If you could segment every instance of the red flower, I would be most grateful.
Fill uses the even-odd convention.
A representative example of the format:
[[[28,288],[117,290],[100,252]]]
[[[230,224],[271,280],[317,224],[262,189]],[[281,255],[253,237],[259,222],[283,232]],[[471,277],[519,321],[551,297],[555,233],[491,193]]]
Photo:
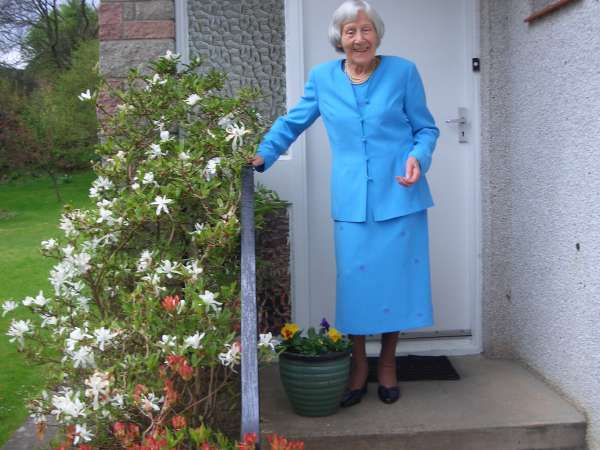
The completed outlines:
[[[193,367],[191,367],[184,359],[184,363],[179,367],[178,373],[184,380],[188,381],[192,379],[194,371]]]
[[[133,397],[136,402],[140,401],[141,394],[146,393],[148,390],[146,386],[142,384],[137,384],[134,389]]]
[[[175,404],[178,398],[178,394],[174,388],[172,380],[165,380],[165,385],[164,389],[165,395],[165,404],[168,406]]]
[[[255,450],[256,447],[257,437],[256,433],[245,433],[243,438],[243,442],[239,443],[238,446],[238,450]]]
[[[180,376],[186,381],[190,380],[193,376],[194,370],[189,364],[185,357],[178,355],[168,355],[167,358],[167,363],[173,370],[177,371]]]
[[[275,433],[271,434],[273,435],[266,436],[271,446],[271,450],[304,450],[304,442],[300,441],[288,441],[284,436],[280,436]]]
[[[176,310],[176,309],[180,302],[180,299],[178,295],[174,295],[176,296],[166,296],[162,301],[162,305],[165,310],[170,312]]]
[[[177,415],[172,418],[172,424],[175,430],[179,430],[186,427],[187,423],[185,417],[181,416],[182,415]]]
[[[117,422],[113,424],[113,432],[116,437],[120,439],[126,435],[126,425],[122,422]]]

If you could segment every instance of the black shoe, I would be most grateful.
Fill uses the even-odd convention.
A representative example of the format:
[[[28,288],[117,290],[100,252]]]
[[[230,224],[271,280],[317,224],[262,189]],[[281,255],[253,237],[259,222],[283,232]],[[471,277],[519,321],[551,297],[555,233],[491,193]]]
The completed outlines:
[[[379,398],[382,402],[387,404],[391,404],[397,401],[400,397],[400,390],[398,386],[395,386],[388,388],[382,385],[378,385],[378,394]]]
[[[342,407],[349,407],[355,405],[361,401],[363,395],[367,393],[367,383],[366,380],[362,388],[352,390],[346,389],[346,390],[339,405]]]

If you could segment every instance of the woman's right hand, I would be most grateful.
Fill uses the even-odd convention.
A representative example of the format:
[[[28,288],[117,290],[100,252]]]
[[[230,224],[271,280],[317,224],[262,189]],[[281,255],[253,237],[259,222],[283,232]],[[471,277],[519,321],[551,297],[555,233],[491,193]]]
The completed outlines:
[[[259,155],[255,155],[254,157],[249,160],[249,163],[256,167],[262,166],[264,163],[264,158]]]

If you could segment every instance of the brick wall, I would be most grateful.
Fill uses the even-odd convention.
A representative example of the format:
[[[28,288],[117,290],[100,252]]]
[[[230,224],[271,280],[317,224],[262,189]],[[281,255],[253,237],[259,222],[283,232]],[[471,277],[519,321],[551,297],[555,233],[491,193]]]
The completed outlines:
[[[128,70],[133,67],[143,67],[151,60],[163,54],[168,50],[175,50],[175,23],[174,0],[140,0],[136,1],[118,0],[102,0],[99,9],[100,69],[102,73],[112,85],[118,85],[122,79],[126,77]],[[114,107],[113,100],[101,93],[99,101],[110,111]]]

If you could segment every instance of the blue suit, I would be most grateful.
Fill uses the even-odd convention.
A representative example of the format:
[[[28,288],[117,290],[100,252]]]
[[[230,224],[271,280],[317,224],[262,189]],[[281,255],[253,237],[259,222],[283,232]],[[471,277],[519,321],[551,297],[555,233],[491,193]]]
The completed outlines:
[[[425,174],[430,167],[432,155],[439,133],[434,120],[427,107],[423,85],[415,64],[403,58],[392,56],[381,56],[380,64],[370,77],[366,103],[363,108],[359,108],[350,82],[344,72],[341,59],[327,62],[314,67],[310,72],[302,98],[287,114],[278,118],[260,143],[257,154],[264,158],[265,164],[257,168],[258,172],[267,170],[289,147],[302,132],[321,115],[328,134],[332,155],[331,192],[331,216],[335,221],[364,222],[366,218],[368,188],[374,220],[381,221],[407,215],[431,207],[433,202]],[[407,188],[395,181],[395,175],[405,175],[405,164],[408,156],[414,156],[419,162],[422,174],[418,182]]]

